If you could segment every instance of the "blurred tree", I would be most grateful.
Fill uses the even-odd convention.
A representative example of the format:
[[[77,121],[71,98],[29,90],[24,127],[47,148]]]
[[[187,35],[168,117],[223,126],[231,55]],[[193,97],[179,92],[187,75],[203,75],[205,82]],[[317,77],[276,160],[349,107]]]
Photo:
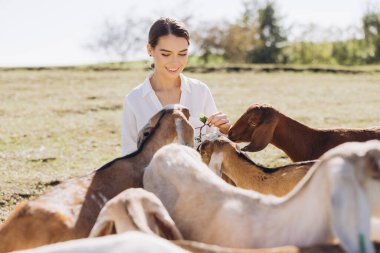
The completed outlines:
[[[246,24],[243,23],[239,24],[229,24],[228,31],[223,41],[224,55],[225,59],[231,62],[247,62],[249,52],[252,51],[259,42],[258,37],[258,31],[256,23],[248,23]]]
[[[370,55],[367,60],[368,63],[379,63],[380,61],[380,13],[372,12],[367,12],[363,17],[362,19],[364,35],[367,46],[371,48],[372,52],[371,51]]]
[[[224,50],[224,57],[227,61],[234,62],[248,62],[248,53],[254,49],[259,43],[259,38],[257,18],[258,14],[259,4],[258,0],[243,1],[243,11],[240,18],[237,22],[228,24],[224,38],[222,42],[222,46]]]
[[[279,20],[275,12],[275,5],[273,1],[267,1],[264,7],[258,10],[258,30],[260,43],[255,47],[248,53],[248,61],[254,63],[277,63],[283,46],[286,44],[286,38],[279,24]]]
[[[253,49],[258,42],[259,36],[258,32],[257,13],[257,0],[243,2],[244,9],[240,19],[236,22],[232,23],[225,23],[209,25],[201,24],[197,30],[192,32],[192,36],[199,48],[201,57],[206,64],[211,56],[222,55],[224,59],[230,62],[246,62],[248,53]]]
[[[200,24],[201,28],[199,28],[191,33],[191,36],[198,48],[198,53],[202,61],[207,64],[212,56],[217,55],[223,55],[224,53],[223,43],[226,32],[223,27],[224,26],[214,24],[210,25],[211,24]]]
[[[142,32],[147,30],[147,26],[151,23],[146,20],[137,19],[129,17],[126,17],[121,23],[113,22],[106,20],[95,37],[91,42],[85,46],[92,51],[97,52],[103,52],[113,60],[125,61],[128,60],[131,55],[131,53],[138,49],[142,49],[142,42],[147,40],[145,39],[146,35]]]
[[[333,48],[331,56],[335,61],[334,63],[345,65],[358,65],[366,63],[371,51],[371,49],[367,47],[366,42],[362,39],[347,39],[349,40],[339,41],[333,42]]]
[[[137,5],[131,2],[130,9],[127,16],[120,22],[113,20],[105,20],[89,43],[85,45],[86,48],[96,53],[102,53],[107,55],[108,59],[114,61],[125,61],[133,59],[137,56],[140,57],[145,54],[145,46],[148,41],[148,36],[149,28],[158,17],[163,17],[167,16],[174,17],[184,22],[190,29],[194,12],[190,6],[189,2],[185,0],[174,2],[172,8],[162,8],[158,11],[151,13],[150,12],[148,17],[136,17],[134,12],[130,10],[136,9]],[[175,10],[175,15],[173,15],[173,9]]]

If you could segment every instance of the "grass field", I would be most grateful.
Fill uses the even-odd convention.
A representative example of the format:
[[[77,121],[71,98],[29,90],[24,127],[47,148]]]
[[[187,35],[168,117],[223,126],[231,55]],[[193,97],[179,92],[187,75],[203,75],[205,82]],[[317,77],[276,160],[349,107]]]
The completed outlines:
[[[118,71],[54,70],[0,70],[0,221],[4,220],[16,203],[42,193],[48,187],[66,179],[87,174],[110,160],[119,156],[121,152],[120,139],[121,116],[123,97],[135,86],[143,81],[148,73],[144,70]],[[380,125],[380,73],[358,74],[339,74],[291,73],[284,72],[272,73],[259,73],[255,72],[233,73],[218,72],[205,74],[197,73],[186,73],[191,77],[197,78],[208,84],[214,96],[219,109],[229,115],[231,121],[235,121],[252,102],[261,102],[271,104],[285,114],[313,127],[364,127]],[[274,166],[290,162],[283,153],[274,147],[270,147],[251,156],[254,160],[265,165]]]

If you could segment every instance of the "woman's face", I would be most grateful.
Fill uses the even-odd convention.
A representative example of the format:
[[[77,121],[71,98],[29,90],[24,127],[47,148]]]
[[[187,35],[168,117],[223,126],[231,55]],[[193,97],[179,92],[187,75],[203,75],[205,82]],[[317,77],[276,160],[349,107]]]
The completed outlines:
[[[154,72],[159,74],[171,79],[174,78],[178,78],[179,74],[183,71],[187,62],[188,56],[188,41],[184,38],[175,36],[170,34],[159,38],[158,43],[155,48],[151,48],[149,44],[147,46],[149,54],[153,57],[155,66]]]

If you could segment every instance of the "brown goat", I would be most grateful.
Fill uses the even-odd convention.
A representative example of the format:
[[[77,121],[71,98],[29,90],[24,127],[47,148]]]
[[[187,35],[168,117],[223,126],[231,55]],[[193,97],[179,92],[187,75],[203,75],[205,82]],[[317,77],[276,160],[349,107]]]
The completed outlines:
[[[358,129],[314,129],[300,123],[284,115],[270,105],[260,104],[252,104],[247,110],[236,122],[229,130],[228,136],[232,141],[241,142],[251,142],[241,150],[253,152],[259,151],[263,149],[270,143],[281,149],[294,161],[303,161],[317,159],[328,150],[345,142],[352,142],[350,141],[362,142],[373,139],[380,139],[380,128]]]
[[[270,194],[278,196],[282,196],[291,191],[294,187],[303,177],[315,161],[310,161],[295,163],[275,168],[267,168],[257,164],[244,154],[235,143],[223,136],[219,136],[213,139],[206,140],[200,145],[199,149],[203,162],[214,168],[212,168],[219,176],[221,173],[233,181],[236,186],[246,189],[254,190],[264,194]]]
[[[151,118],[149,122],[140,132],[140,138],[138,150],[131,154],[115,159],[89,175],[64,182],[55,187],[35,200],[20,204],[0,228],[0,253],[4,252],[35,247],[56,242],[87,237],[94,224],[101,209],[107,201],[126,189],[133,187],[142,187],[142,180],[144,169],[149,163],[154,153],[161,147],[178,139],[184,144],[193,146],[193,129],[189,122],[189,113],[188,109],[179,105],[172,105],[166,107]],[[181,133],[179,137],[176,133]]]

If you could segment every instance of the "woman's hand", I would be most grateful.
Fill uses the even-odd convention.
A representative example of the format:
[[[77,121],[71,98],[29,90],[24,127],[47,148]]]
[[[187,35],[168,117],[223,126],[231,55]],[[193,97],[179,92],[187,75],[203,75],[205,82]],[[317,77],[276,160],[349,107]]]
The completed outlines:
[[[216,127],[219,128],[219,131],[224,134],[227,134],[231,126],[231,125],[228,119],[227,115],[221,112],[218,112],[209,117],[207,122]]]

